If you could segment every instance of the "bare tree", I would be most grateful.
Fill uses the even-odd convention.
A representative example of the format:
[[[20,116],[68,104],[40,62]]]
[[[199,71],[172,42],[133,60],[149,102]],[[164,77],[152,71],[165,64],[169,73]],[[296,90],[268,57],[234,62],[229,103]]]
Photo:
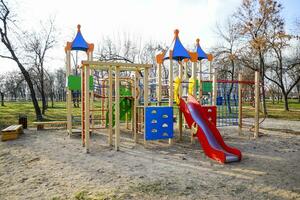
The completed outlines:
[[[300,56],[296,52],[292,58],[287,58],[289,57],[283,53],[288,48],[291,54],[292,47],[289,43],[291,40],[292,36],[286,33],[282,30],[280,31],[276,31],[277,27],[274,27],[276,34],[272,34],[272,37],[268,38],[268,42],[271,48],[271,53],[275,59],[267,69],[269,71],[273,71],[273,76],[269,76],[266,72],[265,76],[268,80],[276,84],[280,89],[283,96],[284,102],[284,110],[289,111],[288,100],[288,96],[294,87],[299,83],[300,79]]]
[[[251,66],[251,61],[256,62],[255,68],[260,71],[261,77],[262,88],[263,106],[263,110],[265,115],[267,115],[265,88],[266,54],[268,50],[267,40],[269,28],[270,23],[276,23],[280,25],[283,21],[280,15],[282,8],[281,4],[276,0],[259,0],[261,1],[253,0],[243,0],[242,4],[234,15],[238,22],[240,27],[239,28],[240,32],[245,38],[248,42],[250,47],[250,52],[254,54],[258,59],[246,59],[247,66]]]
[[[213,53],[215,56],[215,63],[220,66],[218,69],[218,76],[223,76],[222,78],[233,80],[237,78],[237,66],[240,49],[241,45],[240,44],[240,37],[241,37],[237,29],[238,28],[236,24],[231,20],[233,19],[228,19],[226,25],[221,27],[218,23],[216,26],[216,33],[220,39],[219,43],[212,49]],[[228,92],[227,96],[229,96],[229,98],[232,92],[234,84],[232,83]],[[229,99],[226,98],[226,102],[228,103],[229,112],[231,112],[231,108]]]
[[[37,100],[36,95],[32,81],[28,72],[22,63],[19,59],[19,55],[17,55],[16,50],[14,46],[9,37],[9,35],[12,35],[13,33],[9,27],[9,23],[13,22],[13,20],[11,17],[11,11],[7,4],[4,0],[0,0],[0,18],[1,22],[0,29],[1,41],[2,43],[6,48],[10,55],[0,55],[1,58],[11,59],[12,60],[16,63],[20,70],[29,88],[36,115],[36,119],[39,121],[43,119],[43,117]]]
[[[230,78],[232,80],[237,77],[236,76],[236,71],[237,65],[240,49],[240,35],[237,30],[237,25],[229,19],[224,27],[221,27],[218,23],[216,32],[220,39],[219,44],[216,45],[212,50],[215,57],[215,62],[216,62],[223,66],[223,67],[219,70],[224,71],[226,78]],[[227,77],[228,75],[229,73],[229,77]]]
[[[44,26],[42,22],[41,24],[41,28],[42,27],[40,31],[31,33],[27,35],[28,40],[25,41],[25,43],[24,47],[27,54],[28,61],[32,67],[32,70],[35,74],[35,78],[32,80],[36,80],[36,86],[38,90],[41,95],[42,103],[42,114],[45,114],[45,110],[47,109],[47,98],[45,90],[45,73],[47,73],[45,69],[45,62],[48,51],[52,49],[56,43],[55,29],[54,22],[53,20],[49,20],[49,21],[48,25]]]
[[[104,61],[121,61],[129,63],[150,63],[155,64],[155,53],[163,48],[155,42],[151,41],[143,43],[138,37],[134,37],[129,34],[124,33],[122,37],[118,37],[117,39],[113,39],[110,37],[104,37],[101,43],[98,47],[98,51],[95,53],[95,57],[99,60]],[[124,75],[126,76],[130,75],[130,72],[125,72]],[[155,74],[155,69],[150,72]],[[105,74],[101,74],[102,77]]]
[[[25,97],[26,89],[24,86],[24,79],[22,75],[17,71],[13,71],[5,73],[5,78],[3,82],[3,89],[6,93],[7,98],[8,98],[11,100],[15,100],[22,99]]]
[[[66,77],[65,75],[66,73],[64,68],[58,68],[54,73],[54,88],[56,99],[56,100],[61,101],[65,101],[65,91],[66,81]]]

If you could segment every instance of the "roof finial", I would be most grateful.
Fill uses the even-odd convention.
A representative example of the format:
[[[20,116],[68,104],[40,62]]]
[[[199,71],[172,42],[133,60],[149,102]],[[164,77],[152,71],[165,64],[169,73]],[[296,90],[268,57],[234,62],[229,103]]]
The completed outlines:
[[[180,30],[176,29],[174,31],[174,37],[177,38],[178,37],[179,31]]]
[[[197,46],[200,46],[200,39],[198,38],[197,37],[196,42]]]
[[[79,23],[77,26],[78,32],[80,32],[81,25]]]

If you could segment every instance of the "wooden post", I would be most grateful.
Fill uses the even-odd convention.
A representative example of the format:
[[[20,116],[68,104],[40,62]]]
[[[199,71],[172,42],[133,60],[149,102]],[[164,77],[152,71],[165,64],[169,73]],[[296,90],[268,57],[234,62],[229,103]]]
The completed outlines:
[[[86,101],[85,96],[85,71],[84,67],[85,69],[84,65],[81,69],[81,112],[82,110],[81,115],[81,133],[82,145],[84,148],[85,144],[85,137],[86,133],[85,126],[85,111],[86,113],[85,104],[85,99]]]
[[[157,73],[158,73],[157,78],[158,87],[157,92],[157,97],[158,105],[161,105],[162,95],[161,96],[162,88],[162,68],[161,64],[158,64],[158,68]]]
[[[85,90],[84,96],[85,100],[85,135],[85,143],[86,153],[89,153],[90,143],[90,135],[89,131],[90,127],[90,107],[89,103],[90,98],[89,87],[89,76],[90,70],[89,66],[86,66],[84,67],[85,83],[84,87],[85,86],[84,90]]]
[[[209,79],[211,82],[212,78],[212,61],[209,61]]]
[[[120,137],[120,104],[120,100],[119,81],[120,71],[119,66],[116,66],[115,71],[115,150],[118,151],[119,151]]]
[[[146,108],[148,105],[148,94],[149,90],[148,81],[148,68],[144,68],[144,143],[145,147],[147,145],[146,140],[146,125],[145,127],[146,121]]]
[[[138,127],[137,120],[137,110],[138,100],[139,100],[137,96],[138,94],[137,95],[138,91],[137,93],[138,87],[138,72],[136,69],[134,79],[134,90],[133,95],[134,99],[133,112],[133,126],[134,138],[134,142],[137,143],[138,143],[138,136],[137,131],[138,133],[137,127],[138,129],[137,125]]]
[[[255,71],[255,127],[254,136],[256,139],[259,135],[259,114],[260,98],[260,76],[259,71]]]
[[[241,83],[242,79],[242,75],[240,72],[238,75],[238,82],[239,80],[238,87],[238,96],[239,100],[238,105],[238,132],[240,136],[242,132],[242,90],[243,84]]]
[[[172,107],[173,107],[173,100],[174,96],[173,91],[173,61],[171,55],[169,61],[170,61],[169,70],[169,106]],[[173,142],[173,140],[171,137],[169,140],[169,141],[170,146]]]
[[[133,118],[134,112],[134,105],[135,107],[134,100],[136,95],[134,75],[130,76],[132,77],[131,83],[130,87],[131,85],[131,92],[133,99],[131,101],[131,130],[134,136],[134,116]]]
[[[113,145],[113,105],[113,97],[112,99],[113,91],[113,81],[112,76],[113,78],[112,72],[112,68],[113,67],[109,66],[109,72],[108,70],[109,76],[108,74],[109,84],[109,88],[108,93],[109,91],[108,111],[108,128],[109,126],[108,135],[108,145],[111,146]]]
[[[199,76],[198,74],[199,80],[199,97],[198,100],[199,98],[199,103],[202,104],[202,64],[200,59],[199,64]]]
[[[67,86],[66,92],[67,96],[66,100],[67,114],[67,132],[70,137],[72,133],[72,92]],[[67,50],[66,53],[66,78],[68,81],[68,78],[71,73],[71,54],[70,50]]]
[[[182,113],[179,108],[178,111],[179,109],[178,114],[178,122],[179,136],[179,140],[182,141],[182,125],[183,121],[182,117]],[[183,67],[181,63],[179,63],[179,75],[180,81],[184,81],[182,80],[183,78]],[[182,96],[182,92],[183,88],[182,89],[182,84],[181,82],[179,86],[179,90],[178,94],[180,98]]]
[[[217,91],[217,73],[215,69],[213,75],[213,79],[212,88],[213,86],[212,90],[213,88],[212,101],[212,105],[215,106],[216,106]]]
[[[193,94],[191,95],[196,96],[196,74],[197,62],[193,62],[192,69],[192,78],[194,79],[195,83],[193,90]]]
[[[92,120],[92,129],[93,131],[95,126],[94,113],[94,90],[95,89],[91,90],[90,105],[91,109],[90,113]],[[92,51],[88,51],[88,60],[91,61],[93,60],[93,53]],[[94,76],[93,75],[94,70],[90,69],[90,75]],[[88,78],[89,80],[89,77]]]

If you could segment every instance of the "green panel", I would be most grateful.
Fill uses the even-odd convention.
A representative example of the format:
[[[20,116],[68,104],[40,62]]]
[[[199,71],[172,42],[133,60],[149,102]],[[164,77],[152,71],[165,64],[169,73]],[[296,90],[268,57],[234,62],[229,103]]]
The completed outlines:
[[[89,88],[92,92],[94,89],[94,87],[93,76],[90,76],[89,79]]]
[[[202,86],[203,92],[212,92],[212,82],[202,82]]]
[[[132,107],[132,100],[127,98],[120,98],[120,121],[125,123],[126,119],[126,114],[128,114],[128,118],[127,120],[129,120],[130,121],[132,117],[131,109]],[[113,104],[113,128],[115,124],[115,104]],[[108,110],[106,113],[106,127],[108,127]]]
[[[126,115],[127,113],[128,117],[127,121],[128,120],[130,121],[132,117],[132,99],[126,98],[126,97],[130,96],[128,97],[132,96],[132,94],[131,89],[126,86],[120,85],[119,92],[120,90],[120,120],[121,122],[125,122],[126,120]],[[115,104],[113,104],[113,127],[115,124]],[[108,111],[106,114],[106,126],[108,126]]]
[[[212,82],[202,82],[202,91],[205,92],[212,92]],[[197,78],[196,83],[196,90],[198,93],[199,89],[199,81]]]
[[[200,80],[196,79],[196,94],[198,94],[199,88],[199,81]]]
[[[81,90],[81,77],[79,76],[69,75],[68,78],[68,83],[67,81],[68,85],[68,88],[71,90]]]
[[[128,87],[121,85],[120,86],[120,94],[121,98],[123,96],[131,96],[132,94],[131,95],[131,91]]]
[[[80,76],[70,75],[68,77],[68,88],[71,90],[81,90],[81,78]],[[93,80],[93,76],[90,76],[89,79],[89,89],[92,90],[93,90],[94,86]]]

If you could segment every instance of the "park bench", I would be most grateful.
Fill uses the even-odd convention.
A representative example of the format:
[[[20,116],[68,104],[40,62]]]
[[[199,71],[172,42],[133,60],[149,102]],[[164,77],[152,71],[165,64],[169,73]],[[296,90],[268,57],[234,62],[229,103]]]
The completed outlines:
[[[66,128],[67,122],[65,121],[46,121],[42,122],[33,122],[34,125],[37,125],[37,130],[43,130],[45,127],[47,125],[51,127],[58,127],[65,126]]]
[[[19,134],[23,133],[23,129],[22,125],[12,125],[6,128],[1,131],[2,133],[1,141],[2,139],[2,141],[13,140],[17,138]]]

